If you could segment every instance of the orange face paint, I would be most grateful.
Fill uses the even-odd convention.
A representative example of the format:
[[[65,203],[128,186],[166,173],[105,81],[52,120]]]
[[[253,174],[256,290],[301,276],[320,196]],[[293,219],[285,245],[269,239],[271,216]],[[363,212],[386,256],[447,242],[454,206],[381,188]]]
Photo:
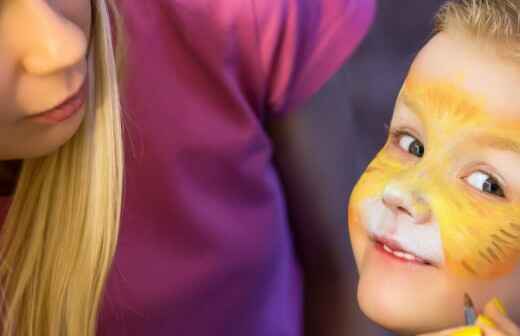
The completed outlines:
[[[422,126],[422,140],[425,147],[424,156],[417,160],[403,159],[403,154],[398,152],[390,138],[385,146],[371,163],[357,184],[352,194],[349,209],[349,222],[356,230],[363,226],[362,211],[367,201],[381,198],[384,190],[389,184],[396,185],[412,194],[421,196],[429,207],[435,221],[440,227],[445,265],[453,272],[459,275],[482,278],[492,278],[508,273],[517,262],[520,255],[520,201],[510,199],[501,199],[483,194],[471,188],[464,180],[464,170],[467,165],[474,165],[485,157],[484,153],[490,146],[504,150],[515,150],[515,145],[520,143],[520,124],[516,121],[497,120],[487,112],[485,101],[467,93],[455,83],[443,82],[424,82],[408,78],[398,99],[416,114]]]

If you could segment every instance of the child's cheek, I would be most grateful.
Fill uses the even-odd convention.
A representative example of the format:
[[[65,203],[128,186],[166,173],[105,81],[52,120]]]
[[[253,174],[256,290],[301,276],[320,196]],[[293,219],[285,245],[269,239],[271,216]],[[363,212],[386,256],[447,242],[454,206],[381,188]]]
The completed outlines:
[[[361,206],[365,201],[382,197],[384,189],[389,181],[393,179],[409,167],[397,159],[393,153],[389,150],[387,144],[379,153],[376,157],[369,165],[357,183],[351,195],[349,205],[349,211],[348,215],[350,228],[359,229],[362,224],[359,219],[360,217]]]
[[[444,170],[438,162],[418,166],[407,163],[397,156],[394,149],[389,149],[387,145],[370,164],[354,188],[350,199],[348,216],[351,232],[359,232],[364,229],[360,219],[361,206],[365,201],[382,197],[386,185],[393,180],[407,180],[411,188],[425,195],[431,208],[434,220],[440,225],[446,264],[450,272],[459,276],[484,279],[492,279],[510,272],[520,257],[520,204],[501,203],[487,199],[463,184],[443,175]],[[407,178],[426,173],[427,179]]]
[[[484,197],[470,187],[456,181],[449,181],[439,174],[432,177],[425,187],[435,219],[440,225],[446,263],[450,271],[459,276],[484,279],[492,279],[510,272],[520,256],[520,227],[513,224],[520,223],[520,212],[517,204],[513,206],[509,203],[503,203]]]

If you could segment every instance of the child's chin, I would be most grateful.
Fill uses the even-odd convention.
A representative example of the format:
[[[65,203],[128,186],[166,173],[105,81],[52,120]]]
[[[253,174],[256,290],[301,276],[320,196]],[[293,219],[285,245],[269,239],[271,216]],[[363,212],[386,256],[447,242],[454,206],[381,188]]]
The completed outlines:
[[[390,275],[390,277],[383,277],[379,274],[365,270],[361,275],[358,287],[358,302],[362,311],[369,319],[383,327],[402,335],[413,335],[442,330],[456,326],[460,326],[463,322],[463,309],[457,304],[453,303],[455,294],[448,289],[441,286],[436,286],[434,279],[428,282],[414,283],[410,281],[406,282],[398,281]]]

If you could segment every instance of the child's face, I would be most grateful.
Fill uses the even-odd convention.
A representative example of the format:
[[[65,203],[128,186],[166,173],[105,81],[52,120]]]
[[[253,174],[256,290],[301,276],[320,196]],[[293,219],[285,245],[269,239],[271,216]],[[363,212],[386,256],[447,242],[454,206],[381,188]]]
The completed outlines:
[[[404,333],[425,332],[463,323],[463,293],[468,292],[479,304],[495,295],[503,297],[514,314],[513,302],[520,282],[520,269],[517,265],[520,247],[520,67],[494,53],[490,45],[485,47],[465,37],[442,33],[434,37],[423,49],[414,62],[397,100],[387,144],[369,166],[357,185],[351,197],[349,211],[349,228],[360,277],[358,296],[361,307],[368,316],[385,327]]]

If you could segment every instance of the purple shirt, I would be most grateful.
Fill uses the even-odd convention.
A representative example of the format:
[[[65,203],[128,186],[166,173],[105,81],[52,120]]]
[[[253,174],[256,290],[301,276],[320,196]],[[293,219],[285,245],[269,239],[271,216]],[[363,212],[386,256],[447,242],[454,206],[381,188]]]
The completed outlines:
[[[302,333],[302,287],[299,268],[292,246],[282,188],[272,161],[272,144],[264,128],[265,119],[295,109],[320,88],[350,55],[366,32],[373,16],[375,0],[118,0],[128,32],[127,83],[124,99],[127,162],[124,206],[119,243],[100,318],[100,336],[140,335],[167,336],[296,336]]]

